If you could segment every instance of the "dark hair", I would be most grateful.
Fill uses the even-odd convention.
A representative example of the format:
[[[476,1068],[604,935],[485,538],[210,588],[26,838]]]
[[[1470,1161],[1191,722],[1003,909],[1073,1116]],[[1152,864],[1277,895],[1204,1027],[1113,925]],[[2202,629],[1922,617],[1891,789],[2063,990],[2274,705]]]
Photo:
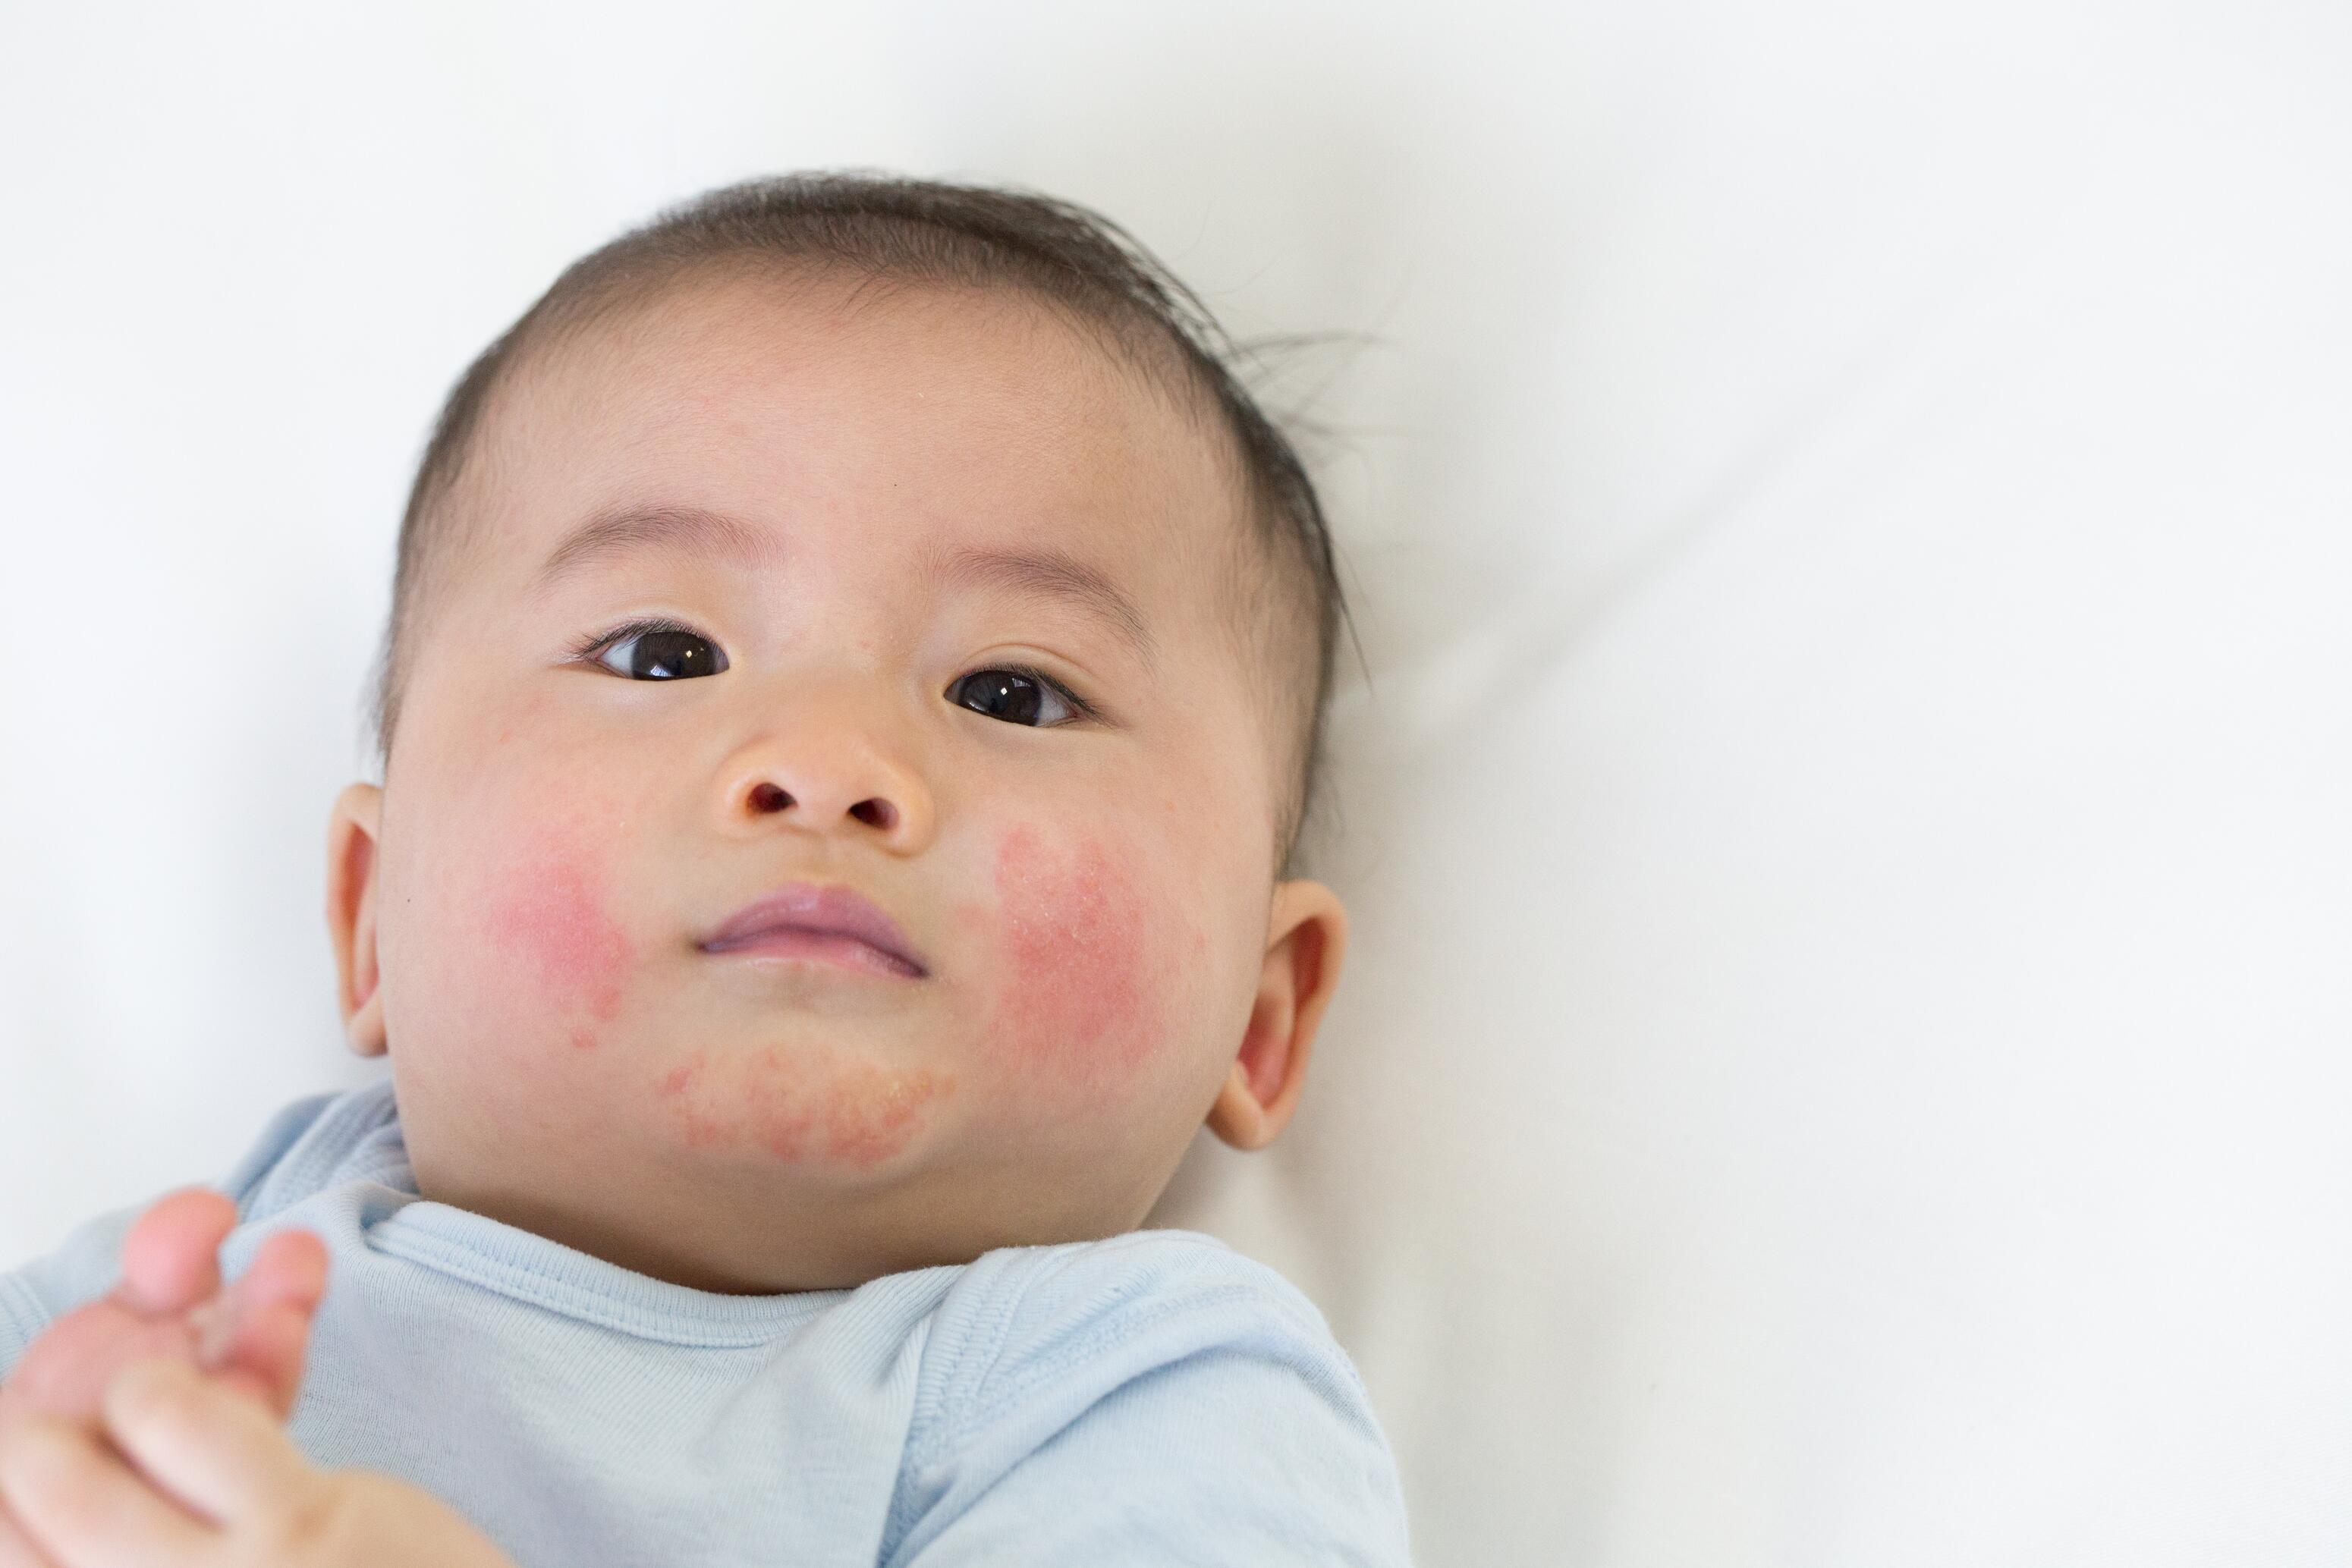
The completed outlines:
[[[856,169],[760,178],[720,188],[669,208],[575,262],[459,377],[439,413],[413,483],[400,530],[392,607],[372,684],[370,720],[380,766],[387,769],[414,643],[441,578],[484,524],[449,506],[493,397],[537,348],[575,339],[598,321],[688,277],[740,265],[804,264],[858,271],[881,283],[1018,288],[1096,336],[1141,373],[1176,383],[1184,406],[1223,417],[1248,519],[1223,603],[1277,751],[1272,862],[1279,879],[1293,875],[1298,838],[1319,797],[1338,629],[1348,612],[1320,502],[1290,439],[1266,417],[1240,380],[1244,353],[1193,293],[1118,225],[1085,207],[1028,190],[916,179]]]

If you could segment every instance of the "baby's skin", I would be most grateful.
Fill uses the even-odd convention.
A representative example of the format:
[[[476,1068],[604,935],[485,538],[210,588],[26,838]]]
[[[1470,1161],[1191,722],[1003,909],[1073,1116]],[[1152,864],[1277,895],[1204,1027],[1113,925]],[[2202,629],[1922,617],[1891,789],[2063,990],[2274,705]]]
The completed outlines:
[[[149,1357],[184,1360],[260,1402],[281,1422],[290,1415],[300,1381],[311,1321],[324,1293],[328,1264],[324,1244],[311,1232],[288,1229],[268,1237],[236,1284],[223,1289],[216,1251],[236,1223],[236,1204],[218,1191],[198,1186],[168,1193],[142,1214],[124,1239],[121,1281],[111,1292],[59,1317],[30,1345],[0,1388],[0,1427],[29,1410],[74,1421],[99,1432],[104,1393],[118,1372]]]

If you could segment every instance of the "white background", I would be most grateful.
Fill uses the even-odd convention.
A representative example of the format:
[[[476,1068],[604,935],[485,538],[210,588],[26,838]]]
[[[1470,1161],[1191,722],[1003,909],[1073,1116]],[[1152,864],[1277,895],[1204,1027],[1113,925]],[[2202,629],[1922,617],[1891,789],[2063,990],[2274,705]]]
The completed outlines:
[[[0,6],[0,1267],[48,1249],[75,1220],[221,1173],[284,1101],[382,1072],[342,1053],[322,911],[327,807],[364,765],[359,712],[406,485],[437,403],[465,363],[572,258],[669,202],[751,173],[835,165],[1022,182],[1098,206],[1153,246],[1244,334],[1330,331],[1370,340],[1302,359],[1275,397],[1337,428],[1320,460],[1372,680],[1349,659],[1334,723],[1341,806],[1316,861],[1355,912],[1351,957],[1293,1132],[1257,1156],[1202,1144],[1155,1218],[1213,1229],[1298,1281],[1360,1363],[1399,1454],[1424,1564],[2321,1564],[2352,1561],[2352,13],[2336,5],[1623,0],[1568,7],[1175,5]]]

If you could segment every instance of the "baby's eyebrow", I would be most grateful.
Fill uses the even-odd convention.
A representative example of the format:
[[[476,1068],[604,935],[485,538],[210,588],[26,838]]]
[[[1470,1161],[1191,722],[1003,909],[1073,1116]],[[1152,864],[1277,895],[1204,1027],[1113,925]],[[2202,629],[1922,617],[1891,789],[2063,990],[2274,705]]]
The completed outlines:
[[[565,537],[533,575],[527,591],[533,599],[543,599],[562,580],[593,566],[642,551],[667,551],[751,569],[773,565],[781,552],[768,533],[730,515],[693,507],[626,507],[597,515]]]
[[[626,507],[597,515],[562,539],[530,580],[529,593],[542,600],[562,580],[592,567],[642,551],[666,551],[754,570],[774,566],[782,555],[782,546],[771,532],[732,516],[698,507]],[[979,588],[1064,602],[1087,613],[1117,635],[1149,670],[1156,667],[1157,643],[1133,601],[1104,571],[1066,552],[1052,549],[1012,549],[976,546],[949,547],[933,540],[923,551],[922,569],[934,587]]]
[[[1148,671],[1156,667],[1156,642],[1133,601],[1099,569],[1055,549],[1007,549],[966,546],[950,549],[934,541],[924,553],[926,573],[934,583],[957,588],[986,587],[1022,596],[1059,601],[1079,609],[1108,628],[1129,646]]]

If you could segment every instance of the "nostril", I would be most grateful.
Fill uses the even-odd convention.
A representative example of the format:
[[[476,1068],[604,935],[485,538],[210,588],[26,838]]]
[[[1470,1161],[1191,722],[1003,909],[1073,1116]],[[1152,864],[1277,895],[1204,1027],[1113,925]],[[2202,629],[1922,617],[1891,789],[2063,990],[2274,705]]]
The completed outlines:
[[[860,820],[886,830],[890,826],[894,816],[893,810],[887,802],[877,800],[870,800],[852,808],[852,814]]]
[[[768,782],[762,782],[755,788],[751,796],[751,804],[755,810],[765,812],[776,810],[791,803],[790,797],[777,786]]]

